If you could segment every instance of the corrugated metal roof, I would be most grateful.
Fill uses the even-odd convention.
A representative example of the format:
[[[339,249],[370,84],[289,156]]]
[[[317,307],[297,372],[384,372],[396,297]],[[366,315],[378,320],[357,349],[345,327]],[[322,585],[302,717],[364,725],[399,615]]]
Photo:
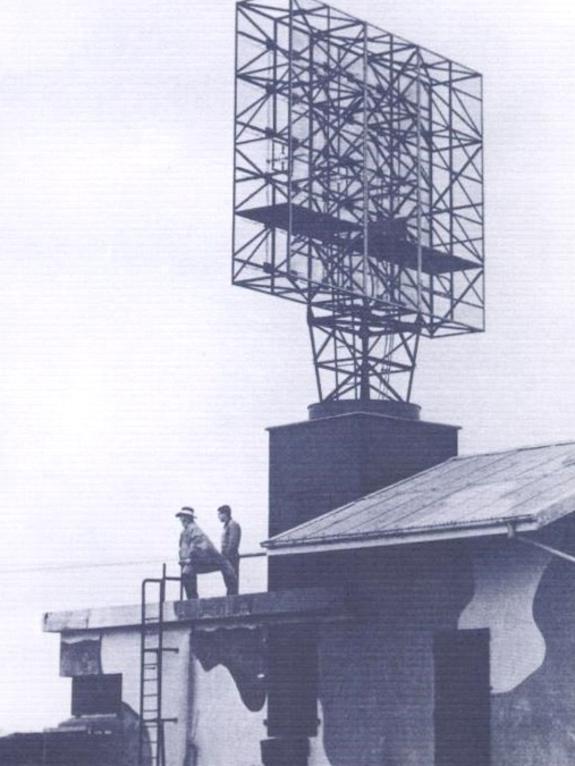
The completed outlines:
[[[398,483],[380,490],[278,535],[263,543],[272,554],[303,552],[461,537],[475,535],[505,534],[512,524],[517,531],[535,530],[575,510],[575,442],[517,449],[503,452],[453,458],[437,466]]]

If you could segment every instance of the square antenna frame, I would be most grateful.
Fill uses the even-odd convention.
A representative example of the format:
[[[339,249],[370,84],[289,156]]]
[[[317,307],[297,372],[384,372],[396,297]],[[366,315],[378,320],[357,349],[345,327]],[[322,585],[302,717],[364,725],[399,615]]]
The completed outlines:
[[[411,332],[433,337],[484,330],[483,158],[482,78],[476,71],[314,0],[243,0],[237,4],[233,284],[303,303],[328,315],[353,317],[360,306],[385,334]]]

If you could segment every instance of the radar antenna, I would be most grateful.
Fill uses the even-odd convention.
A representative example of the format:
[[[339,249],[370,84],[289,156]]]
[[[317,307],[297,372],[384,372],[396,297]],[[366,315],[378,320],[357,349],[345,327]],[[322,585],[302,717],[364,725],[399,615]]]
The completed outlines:
[[[233,284],[305,304],[320,401],[345,399],[410,401],[420,337],[435,338],[484,330],[482,111],[482,78],[477,72],[315,0],[241,0],[237,6]]]

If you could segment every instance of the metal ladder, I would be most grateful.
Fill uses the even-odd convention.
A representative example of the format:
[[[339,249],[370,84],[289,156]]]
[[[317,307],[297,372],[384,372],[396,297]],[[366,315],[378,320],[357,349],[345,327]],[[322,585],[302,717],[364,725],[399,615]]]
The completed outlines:
[[[181,578],[167,576],[165,564],[163,564],[161,578],[147,578],[142,581],[141,590],[141,629],[140,652],[140,710],[138,756],[138,766],[165,766],[165,748],[164,727],[165,723],[176,723],[178,718],[164,718],[162,714],[162,677],[164,654],[169,653],[178,653],[179,649],[164,646],[164,606],[166,598],[166,586],[169,581],[181,582]],[[150,589],[156,598],[150,599]]]

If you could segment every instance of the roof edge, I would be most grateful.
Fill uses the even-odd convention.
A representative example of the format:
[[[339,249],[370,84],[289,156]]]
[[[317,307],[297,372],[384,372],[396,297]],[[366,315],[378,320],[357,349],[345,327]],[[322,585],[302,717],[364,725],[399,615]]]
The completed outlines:
[[[571,445],[575,446],[575,440],[572,439],[563,441],[529,444],[516,447],[494,450],[486,452],[472,452],[459,454],[450,459],[452,460],[463,460],[471,458],[480,457],[533,450],[555,447],[559,447]]]
[[[410,544],[508,534],[511,526],[514,532],[528,532],[537,531],[541,525],[532,515],[523,517],[494,519],[480,522],[434,527],[430,526],[415,528],[409,531],[390,531],[386,533],[380,532],[371,536],[353,535],[327,538],[321,541],[273,543],[273,539],[262,544],[268,551],[269,556],[291,555],[356,549],[372,547],[390,547],[395,545]]]
[[[345,612],[346,594],[343,588],[309,587],[276,591],[268,591],[202,599],[188,599],[181,601],[165,601],[164,606],[164,624],[170,628],[192,624],[198,629],[214,625],[259,624],[263,622],[276,622],[323,617],[343,616]],[[69,611],[44,613],[42,631],[49,633],[75,634],[87,632],[127,630],[141,630],[141,604],[91,608]]]
[[[433,427],[449,429],[462,430],[462,426],[426,420],[410,420],[407,418],[365,410],[360,410],[352,412],[347,412],[334,415],[328,415],[312,420],[303,420],[272,426],[265,427],[266,431],[271,432],[282,429],[305,426],[312,426],[319,422],[360,416],[363,417],[368,416],[373,418],[397,421],[404,423],[409,423],[427,427]]]

